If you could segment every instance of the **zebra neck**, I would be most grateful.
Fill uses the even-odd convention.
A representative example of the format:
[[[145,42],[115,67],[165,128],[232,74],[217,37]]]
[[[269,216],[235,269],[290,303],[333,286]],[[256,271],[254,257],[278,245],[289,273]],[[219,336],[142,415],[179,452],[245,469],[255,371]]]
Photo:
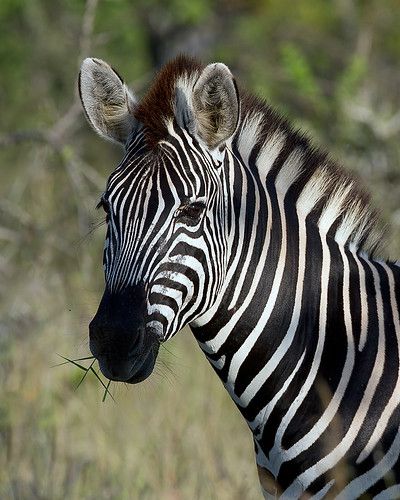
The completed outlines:
[[[352,373],[363,370],[370,374],[384,335],[384,304],[396,311],[400,302],[400,275],[398,266],[373,260],[351,243],[343,242],[346,226],[337,220],[337,205],[328,203],[313,217],[312,210],[318,202],[317,198],[307,201],[304,197],[304,188],[298,189],[295,176],[290,177],[284,159],[273,175],[261,175],[261,165],[251,163],[251,155],[233,149],[229,165],[235,173],[232,196],[234,214],[230,240],[231,249],[225,286],[213,307],[191,325],[199,344],[254,433],[260,456],[260,464],[277,473],[286,456],[284,449],[288,446],[295,454],[295,445],[317,419],[321,422],[316,440],[331,423],[331,419],[323,413],[327,398],[332,396],[337,409],[346,396]],[[314,416],[300,428],[295,416],[297,411]],[[292,165],[298,157],[296,152],[291,158]],[[391,322],[399,320],[388,315]]]
[[[289,224],[286,231],[288,242],[282,275],[275,264],[273,271],[267,265],[259,275],[250,267],[243,282],[244,291],[230,308],[236,288],[231,286],[214,319],[194,332],[204,352],[252,430],[255,439],[258,465],[268,469],[277,477],[285,461],[292,461],[294,467],[302,467],[301,462],[305,457],[300,453],[312,446],[306,460],[314,460],[325,448],[329,428],[338,434],[362,421],[363,416],[353,420],[355,411],[366,412],[385,369],[385,376],[390,386],[400,386],[396,361],[384,363],[385,345],[396,351],[400,344],[400,325],[397,311],[400,303],[400,274],[398,266],[373,260],[350,249],[339,245],[333,239],[315,232],[315,225],[307,229],[305,239],[289,240],[289,234],[295,227]],[[296,240],[299,250],[294,257],[289,249]],[[275,262],[282,256],[282,244]],[[358,391],[360,382],[365,391]],[[300,415],[309,415],[305,422]],[[397,344],[393,323],[397,329]],[[365,407],[359,400],[366,401]]]

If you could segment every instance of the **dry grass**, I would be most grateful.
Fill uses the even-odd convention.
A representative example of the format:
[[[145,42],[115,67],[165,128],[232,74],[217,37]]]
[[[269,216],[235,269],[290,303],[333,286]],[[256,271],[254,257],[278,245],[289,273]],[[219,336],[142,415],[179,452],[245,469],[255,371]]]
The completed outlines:
[[[133,499],[172,499],[245,499],[260,498],[250,434],[240,416],[188,332],[184,332],[169,344],[170,354],[164,351],[161,356],[171,369],[159,363],[155,374],[147,381],[139,386],[110,385],[115,402],[110,397],[102,404],[103,389],[93,375],[88,375],[78,390],[74,390],[81,377],[81,370],[70,365],[52,368],[57,359],[55,352],[71,349],[71,336],[59,331],[55,337],[53,328],[46,327],[40,337],[18,341],[9,354],[8,369],[0,392],[0,497],[14,499],[42,498],[61,499]]]

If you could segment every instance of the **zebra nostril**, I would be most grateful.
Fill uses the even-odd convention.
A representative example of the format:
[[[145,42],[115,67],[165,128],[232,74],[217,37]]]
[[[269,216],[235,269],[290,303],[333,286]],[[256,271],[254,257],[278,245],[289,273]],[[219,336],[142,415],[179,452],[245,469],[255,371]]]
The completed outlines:
[[[98,358],[105,355],[116,355],[119,357],[135,357],[147,349],[147,343],[144,324],[131,324],[131,322],[124,324],[119,321],[111,321],[103,316],[96,315],[89,324],[89,348],[94,357]]]

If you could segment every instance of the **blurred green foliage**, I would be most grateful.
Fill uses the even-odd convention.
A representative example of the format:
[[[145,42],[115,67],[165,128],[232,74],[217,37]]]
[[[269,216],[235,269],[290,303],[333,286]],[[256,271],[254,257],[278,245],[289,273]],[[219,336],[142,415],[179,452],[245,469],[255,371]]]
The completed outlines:
[[[240,83],[261,95],[314,137],[359,176],[373,196],[391,230],[387,251],[395,257],[400,255],[400,138],[400,11],[398,0],[228,0],[135,0],[1,0],[0,5],[0,160],[1,164],[0,229],[0,498],[46,498],[245,499],[259,498],[250,437],[237,411],[186,333],[175,339],[161,358],[157,374],[140,388],[111,387],[117,402],[101,403],[102,390],[92,376],[75,392],[80,373],[70,366],[50,368],[59,361],[56,352],[75,357],[87,355],[87,324],[96,309],[103,285],[101,258],[104,231],[94,207],[104,187],[106,178],[122,155],[118,147],[101,142],[88,127],[81,113],[76,87],[79,64],[88,54],[110,61],[140,97],[158,69],[168,59],[183,51],[208,62],[219,59],[229,65]]]

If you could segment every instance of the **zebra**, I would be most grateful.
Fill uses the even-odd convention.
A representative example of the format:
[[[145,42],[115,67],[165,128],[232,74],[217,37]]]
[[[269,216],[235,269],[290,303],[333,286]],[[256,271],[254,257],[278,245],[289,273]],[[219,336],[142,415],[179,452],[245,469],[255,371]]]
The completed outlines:
[[[89,326],[90,348],[104,376],[111,380],[138,384],[152,373],[160,346],[188,324],[199,345],[247,423],[253,437],[258,474],[264,498],[400,498],[400,322],[399,317],[400,265],[378,257],[382,239],[379,218],[358,182],[324,151],[263,101],[240,87],[224,63],[203,64],[183,54],[164,65],[146,93],[139,101],[114,69],[101,59],[88,58],[83,61],[79,78],[80,96],[87,120],[99,135],[125,147],[125,155],[110,176],[98,206],[106,212],[107,228],[104,251],[105,290],[97,312]]]

